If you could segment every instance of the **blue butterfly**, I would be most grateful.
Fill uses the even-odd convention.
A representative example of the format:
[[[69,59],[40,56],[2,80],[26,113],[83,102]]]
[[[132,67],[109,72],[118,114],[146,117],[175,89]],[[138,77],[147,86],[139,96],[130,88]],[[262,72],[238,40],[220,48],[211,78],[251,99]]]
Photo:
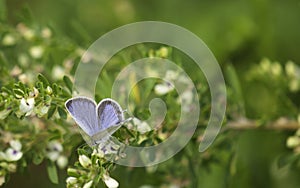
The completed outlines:
[[[70,99],[66,101],[65,106],[67,110],[78,125],[81,129],[81,133],[84,139],[88,145],[93,146],[107,140],[113,133],[119,129],[126,120],[124,120],[124,116],[123,111],[120,105],[115,101],[111,99],[107,98],[100,101],[98,106],[95,101],[89,98],[79,96],[81,97],[75,97]]]

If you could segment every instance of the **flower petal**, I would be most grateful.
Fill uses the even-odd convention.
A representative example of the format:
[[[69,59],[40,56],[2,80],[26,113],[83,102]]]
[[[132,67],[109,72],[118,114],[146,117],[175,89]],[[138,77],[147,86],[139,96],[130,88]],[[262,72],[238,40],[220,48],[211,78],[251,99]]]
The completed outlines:
[[[83,188],[90,188],[92,186],[93,182],[92,180],[84,184]]]
[[[88,168],[92,163],[90,158],[89,158],[85,155],[80,155],[79,157],[79,161],[81,165],[85,168]]]
[[[6,153],[6,160],[9,161],[17,161],[22,158],[23,154],[21,151],[16,150],[12,148],[8,148],[5,153]]]
[[[119,183],[114,179],[107,175],[103,175],[103,180],[107,187],[110,188],[115,188],[119,187]]]
[[[9,142],[11,147],[16,150],[20,151],[22,147],[22,145],[20,141],[18,140],[12,140]]]

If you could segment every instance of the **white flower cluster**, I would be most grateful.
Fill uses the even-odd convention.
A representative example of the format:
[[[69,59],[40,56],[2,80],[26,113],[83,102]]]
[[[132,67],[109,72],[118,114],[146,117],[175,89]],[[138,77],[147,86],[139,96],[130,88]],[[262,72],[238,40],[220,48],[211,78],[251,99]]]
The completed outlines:
[[[63,146],[62,145],[59,141],[55,140],[49,142],[47,147],[46,150],[46,154],[47,158],[54,162],[58,165],[58,167],[62,169],[66,167],[68,163],[68,161],[67,157],[62,154],[63,150]]]
[[[109,175],[105,174],[104,174],[102,179],[105,184],[108,188],[118,188],[119,186],[119,185],[118,181],[110,177]],[[67,186],[70,187],[75,187],[77,185],[78,181],[79,180],[75,177],[68,177],[66,180]],[[84,183],[82,187],[84,188],[88,188],[92,187],[93,183],[93,180],[91,180],[89,181],[85,183]]]
[[[152,130],[152,129],[146,121],[143,121],[137,118],[133,118],[132,120],[133,121],[127,124],[127,128],[132,130],[140,132],[142,134],[144,134]]]
[[[173,86],[172,82],[176,80],[178,76],[178,73],[174,71],[170,70],[168,72],[167,70],[165,77],[163,78],[164,82],[160,84],[157,84],[154,89],[155,93],[158,95],[164,95],[174,90],[174,86]]]

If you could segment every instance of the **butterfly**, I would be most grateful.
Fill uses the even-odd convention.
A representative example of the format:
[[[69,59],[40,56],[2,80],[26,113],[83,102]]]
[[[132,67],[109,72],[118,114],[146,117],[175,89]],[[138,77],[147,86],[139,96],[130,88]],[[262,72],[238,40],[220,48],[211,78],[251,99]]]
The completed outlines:
[[[75,97],[70,99],[65,102],[65,106],[67,110],[71,116],[81,129],[80,131],[84,139],[89,146],[94,146],[104,141],[108,140],[109,137],[122,126],[122,124],[129,119],[125,120],[124,117],[123,111],[121,107],[117,102],[112,99],[108,98],[101,100],[97,105],[95,101],[87,97],[78,96],[80,97]]]

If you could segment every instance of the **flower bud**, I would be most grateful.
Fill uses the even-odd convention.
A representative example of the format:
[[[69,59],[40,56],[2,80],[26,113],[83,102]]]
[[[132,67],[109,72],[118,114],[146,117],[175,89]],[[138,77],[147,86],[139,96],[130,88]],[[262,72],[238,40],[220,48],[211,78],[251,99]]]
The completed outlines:
[[[29,51],[30,54],[33,58],[38,59],[42,57],[44,52],[44,48],[41,46],[34,46],[30,48]]]
[[[51,93],[52,95],[52,88],[49,86],[47,86],[46,91],[46,93],[50,95]]]
[[[12,46],[16,44],[16,38],[11,34],[7,34],[3,37],[2,44],[5,46]]]
[[[115,188],[119,187],[119,183],[114,179],[109,176],[104,174],[103,176],[103,180],[107,187],[110,188]]]
[[[287,141],[287,147],[292,148],[293,148],[297,147],[300,143],[300,138],[297,136],[292,136],[288,138]]]
[[[91,159],[90,161],[90,157],[89,159],[86,155],[80,155],[79,157],[79,161],[82,167],[87,168],[92,164]]]
[[[77,178],[73,177],[69,177],[66,179],[66,183],[70,185],[76,184],[77,182]]]
[[[70,176],[75,176],[76,177],[80,176],[80,172],[77,170],[73,168],[68,168],[67,170],[67,174]]]
[[[93,182],[92,180],[84,184],[83,188],[90,188],[92,186]]]
[[[66,167],[68,163],[68,160],[66,156],[60,155],[57,159],[57,161],[56,162],[59,168],[62,169]]]

